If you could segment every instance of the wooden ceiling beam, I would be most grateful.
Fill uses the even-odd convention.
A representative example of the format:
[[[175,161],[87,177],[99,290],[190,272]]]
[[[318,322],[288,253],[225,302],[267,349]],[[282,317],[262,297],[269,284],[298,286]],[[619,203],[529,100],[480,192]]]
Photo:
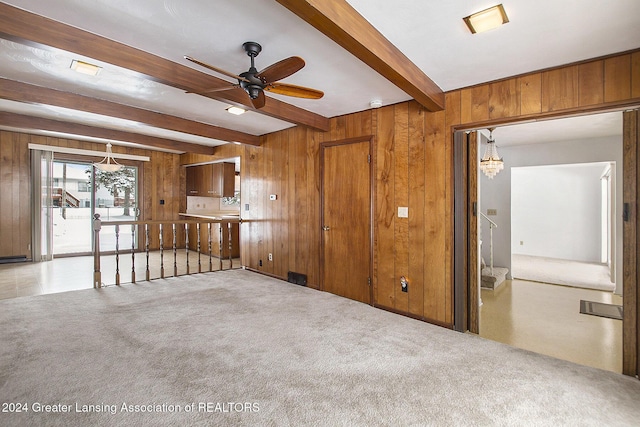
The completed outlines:
[[[277,0],[279,3],[337,43],[411,96],[429,111],[439,111],[445,108],[444,94],[440,88],[396,47],[391,43],[372,25],[344,0]]]
[[[227,81],[175,62],[151,54],[97,35],[0,2],[0,37],[47,50],[54,48],[78,54],[140,73],[144,77],[185,91],[199,93],[211,89],[230,85]],[[322,116],[270,97],[263,108],[255,109],[246,95],[241,91],[211,92],[203,96],[237,105],[278,119],[324,131],[329,131],[329,119]]]
[[[96,127],[80,124],[8,112],[0,112],[0,126],[29,130],[37,130],[61,133],[75,135],[80,138],[85,137],[98,138],[113,141],[119,141],[140,144],[148,147],[152,147],[177,151],[212,155],[214,151],[214,147],[177,141],[135,133]]]
[[[0,78],[0,98],[26,103],[49,105],[83,111],[106,116],[135,121],[159,128],[230,142],[238,142],[258,146],[260,145],[260,137],[207,124],[126,105],[61,91],[2,78]]]

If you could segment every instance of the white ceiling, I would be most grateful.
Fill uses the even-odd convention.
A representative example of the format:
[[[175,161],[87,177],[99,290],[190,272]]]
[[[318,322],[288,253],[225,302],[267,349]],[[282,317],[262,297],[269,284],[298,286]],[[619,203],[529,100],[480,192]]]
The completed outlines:
[[[561,119],[538,121],[497,127],[492,133],[498,147],[544,143],[551,143],[561,141],[571,141],[588,139],[592,138],[605,139],[609,137],[618,137],[622,135],[623,125],[622,111],[611,112],[591,115],[579,116]],[[485,129],[481,132],[487,137],[490,133]]]
[[[302,56],[307,66],[283,82],[324,90],[325,96],[320,101],[270,95],[288,103],[327,117],[331,117],[368,109],[371,100],[381,100],[385,106],[411,98],[379,74],[273,0],[216,1],[208,0],[55,0],[11,0],[6,3],[97,34],[201,71],[214,74],[186,61],[183,56],[188,55],[234,73],[248,69],[249,61],[241,46],[244,41],[258,41],[264,48],[256,60],[258,70],[289,56]],[[462,21],[463,17],[494,4],[484,0],[413,0],[348,0],[359,12],[421,69],[444,91],[455,89],[500,78],[633,49],[640,47],[640,0],[503,0],[510,22],[498,29],[472,36]],[[228,104],[193,94],[146,79],[133,72],[89,58],[57,50],[44,50],[0,39],[0,77],[113,101],[261,136],[294,125],[256,112],[234,117],[224,110]],[[0,99],[0,110],[152,135],[205,145],[217,145],[224,141],[154,128],[135,122],[55,107],[24,104]],[[72,59],[80,59],[100,65],[103,69],[98,77],[83,76],[68,69]],[[554,123],[552,138],[561,139],[569,133],[561,128],[564,119],[535,125],[544,127]],[[622,132],[613,118],[586,122],[608,127],[605,133]],[[512,133],[517,131],[518,126],[509,126]]]

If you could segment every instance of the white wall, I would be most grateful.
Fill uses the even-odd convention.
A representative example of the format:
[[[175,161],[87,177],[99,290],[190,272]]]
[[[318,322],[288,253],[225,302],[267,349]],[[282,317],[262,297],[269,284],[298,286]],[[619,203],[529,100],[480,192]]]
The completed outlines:
[[[492,181],[482,174],[480,180],[480,208],[486,215],[487,209],[497,209],[497,215],[489,217],[496,222],[499,228],[494,231],[494,265],[511,268],[511,168],[516,167],[616,161],[616,253],[616,293],[622,293],[622,163],[622,137],[607,137],[549,143],[502,147],[497,139],[498,150],[505,163],[505,168]],[[482,237],[482,254],[487,263],[489,258],[489,229],[487,221],[481,220]],[[484,142],[479,148],[479,156],[484,152]]]
[[[511,168],[511,253],[597,263],[601,261],[602,237],[602,217],[601,176],[609,164],[600,162],[566,165],[519,167]]]

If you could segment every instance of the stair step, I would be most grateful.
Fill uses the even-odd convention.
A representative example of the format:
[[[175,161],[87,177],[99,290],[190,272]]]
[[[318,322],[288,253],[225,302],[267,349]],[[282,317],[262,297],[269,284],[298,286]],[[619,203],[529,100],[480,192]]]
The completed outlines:
[[[506,276],[509,271],[507,268],[494,266],[493,270],[493,274],[491,274],[491,269],[488,267],[483,268],[481,274],[481,287],[489,289],[496,289],[506,280]]]

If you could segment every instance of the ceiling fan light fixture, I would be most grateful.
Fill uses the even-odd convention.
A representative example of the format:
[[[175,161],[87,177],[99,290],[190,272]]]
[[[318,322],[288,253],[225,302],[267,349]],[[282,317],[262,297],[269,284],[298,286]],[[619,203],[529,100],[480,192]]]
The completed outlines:
[[[462,18],[472,33],[474,34],[494,29],[504,24],[509,22],[509,20],[502,4],[497,5],[478,12],[464,18]]]
[[[246,111],[245,109],[238,107],[234,106],[230,106],[225,110],[228,112],[235,115],[241,115],[245,113]]]
[[[72,60],[70,67],[70,69],[82,74],[93,76],[97,76],[100,72],[102,68],[93,64],[88,63],[83,61],[76,60]]]
[[[265,90],[275,94],[308,99],[319,99],[325,96],[323,92],[315,89],[283,83],[279,81],[293,74],[305,66],[304,60],[296,56],[289,57],[273,64],[258,72],[255,66],[255,58],[260,52],[262,48],[257,42],[244,42],[243,47],[251,61],[250,69],[239,74],[232,73],[185,55],[184,58],[191,62],[215,72],[238,80],[228,89],[242,88],[248,95],[254,108],[259,109],[265,106]],[[203,94],[220,90],[220,87],[199,93]]]

